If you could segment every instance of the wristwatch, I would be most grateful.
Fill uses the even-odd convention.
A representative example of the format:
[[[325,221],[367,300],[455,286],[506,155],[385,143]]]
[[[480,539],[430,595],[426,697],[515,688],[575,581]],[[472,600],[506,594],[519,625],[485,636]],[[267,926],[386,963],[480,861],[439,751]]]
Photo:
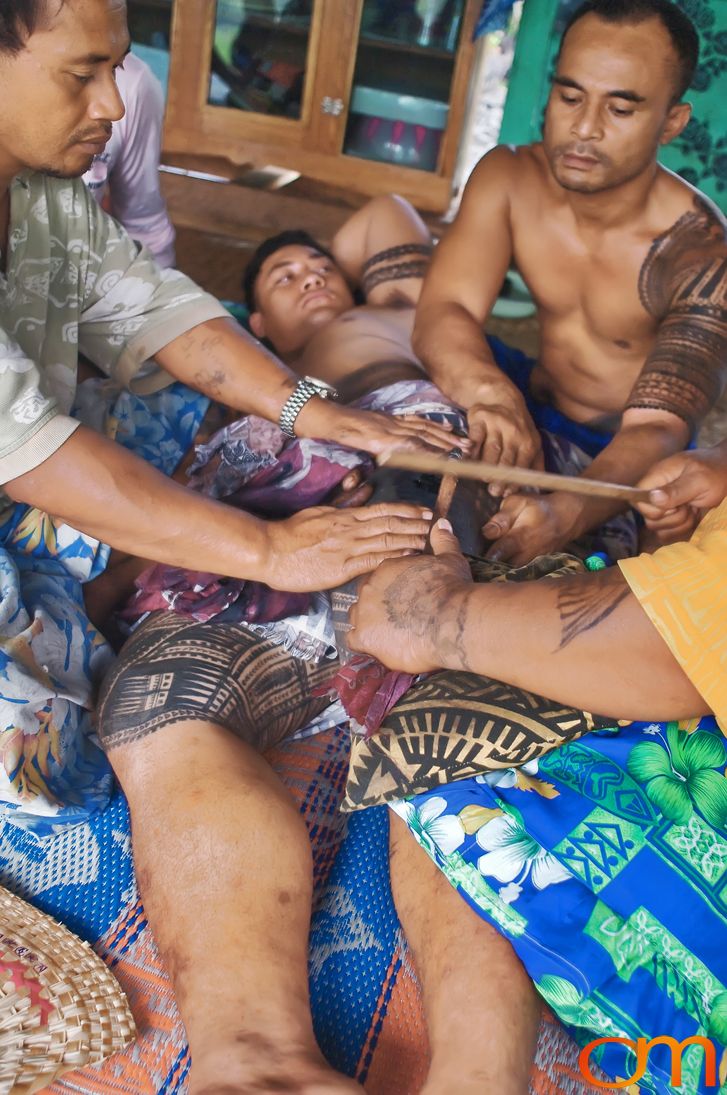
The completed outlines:
[[[292,437],[296,436],[294,426],[299,414],[308,401],[315,396],[325,399],[338,399],[338,392],[333,386],[317,378],[306,376],[298,381],[292,393],[286,401],[281,410],[278,422],[279,427],[283,432]]]

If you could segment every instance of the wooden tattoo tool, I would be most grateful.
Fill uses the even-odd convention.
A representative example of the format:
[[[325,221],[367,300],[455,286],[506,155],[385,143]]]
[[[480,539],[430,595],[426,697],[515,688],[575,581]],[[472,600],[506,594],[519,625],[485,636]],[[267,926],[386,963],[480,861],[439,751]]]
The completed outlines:
[[[434,507],[433,525],[438,519],[448,517],[458,483],[458,476],[447,470],[442,476]],[[453,461],[461,461],[461,450],[453,449],[443,458],[443,462],[448,464]],[[430,554],[432,550],[431,544],[428,540],[425,550],[425,554]],[[380,463],[389,463],[384,458]]]
[[[457,485],[458,475],[447,469],[442,475],[434,509],[434,520],[448,516],[449,511]],[[455,459],[459,463],[462,458],[460,449],[452,449],[444,458],[444,462],[448,463]],[[388,460],[384,459],[380,463],[388,463]]]
[[[632,504],[649,500],[650,492],[630,486],[574,476],[568,476],[525,468],[500,465],[464,459],[459,459],[453,468],[451,457],[395,450],[378,457],[378,463],[392,468],[439,475],[443,477],[437,502],[437,516],[444,516],[445,512],[440,512],[440,499],[449,507],[454,489],[449,481],[464,478],[488,483],[495,482],[553,491],[560,491],[595,497],[624,501]]]

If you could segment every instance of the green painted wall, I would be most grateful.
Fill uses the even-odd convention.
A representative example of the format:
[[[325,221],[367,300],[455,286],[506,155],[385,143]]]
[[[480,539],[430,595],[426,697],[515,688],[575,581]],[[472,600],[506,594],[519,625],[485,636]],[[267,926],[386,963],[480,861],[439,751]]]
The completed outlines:
[[[681,6],[698,27],[701,43],[700,62],[693,85],[685,97],[693,104],[693,116],[683,135],[664,149],[660,157],[666,166],[676,171],[702,190],[727,212],[727,39],[727,0],[682,0]],[[563,24],[580,0],[525,0],[500,134],[501,143],[520,144],[539,140],[543,112],[549,89],[550,75]]]

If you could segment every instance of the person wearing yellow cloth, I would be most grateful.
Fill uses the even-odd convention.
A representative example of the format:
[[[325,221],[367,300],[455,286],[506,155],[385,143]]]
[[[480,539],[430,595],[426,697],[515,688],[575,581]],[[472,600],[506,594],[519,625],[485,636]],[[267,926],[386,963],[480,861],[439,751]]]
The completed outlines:
[[[658,1095],[684,1090],[699,1095],[714,1091],[727,1044],[727,920],[724,901],[727,837],[727,441],[713,449],[679,454],[657,464],[639,484],[651,493],[641,512],[661,547],[607,569],[549,580],[475,585],[447,522],[439,520],[431,535],[432,555],[385,563],[362,584],[348,639],[351,648],[374,655],[391,668],[414,673],[447,668],[495,678],[569,705],[614,716],[614,728],[588,733],[519,768],[458,780],[390,804],[391,841],[399,872],[409,871],[430,888],[433,876],[449,881],[473,910],[513,947],[537,991],[582,1046],[582,1067]],[[457,938],[423,901],[418,909],[399,908],[423,985],[435,977],[434,957],[448,942],[452,964],[463,958]],[[493,965],[487,991],[498,997],[501,976]],[[674,1040],[646,1050],[648,1039]],[[671,1081],[681,1063],[682,1086]]]
[[[430,535],[434,554],[386,563],[361,585],[358,603],[352,610],[351,649],[374,655],[388,667],[410,673],[452,669],[485,674],[576,707],[607,712],[620,719],[679,718],[712,711],[727,724],[727,444],[715,448],[677,454],[657,464],[639,485],[652,491],[652,503],[641,507],[647,524],[660,540],[672,540],[694,525],[696,513],[713,506],[699,524],[690,541],[665,544],[654,553],[620,561],[618,567],[571,576],[558,582],[475,585],[447,521],[440,521]]]

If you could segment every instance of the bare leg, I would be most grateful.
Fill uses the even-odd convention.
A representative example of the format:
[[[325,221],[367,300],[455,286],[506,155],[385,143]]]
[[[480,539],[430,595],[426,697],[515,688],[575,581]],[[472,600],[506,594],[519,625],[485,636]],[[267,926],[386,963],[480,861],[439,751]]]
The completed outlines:
[[[392,890],[398,914],[411,948],[422,988],[432,1056],[429,1074],[422,1095],[527,1095],[540,1018],[540,1004],[529,978],[508,941],[469,907],[408,832],[402,820],[390,810],[391,837],[390,841]]]
[[[109,756],[130,802],[135,863],[146,912],[173,983],[192,1054],[190,1094],[284,1092],[308,1095],[360,1092],[360,1086],[329,1068],[315,1042],[310,1013],[307,976],[307,953],[312,887],[311,852],[306,828],[292,800],[269,766],[252,748],[211,723],[190,721],[171,724],[129,745],[114,748]]]

